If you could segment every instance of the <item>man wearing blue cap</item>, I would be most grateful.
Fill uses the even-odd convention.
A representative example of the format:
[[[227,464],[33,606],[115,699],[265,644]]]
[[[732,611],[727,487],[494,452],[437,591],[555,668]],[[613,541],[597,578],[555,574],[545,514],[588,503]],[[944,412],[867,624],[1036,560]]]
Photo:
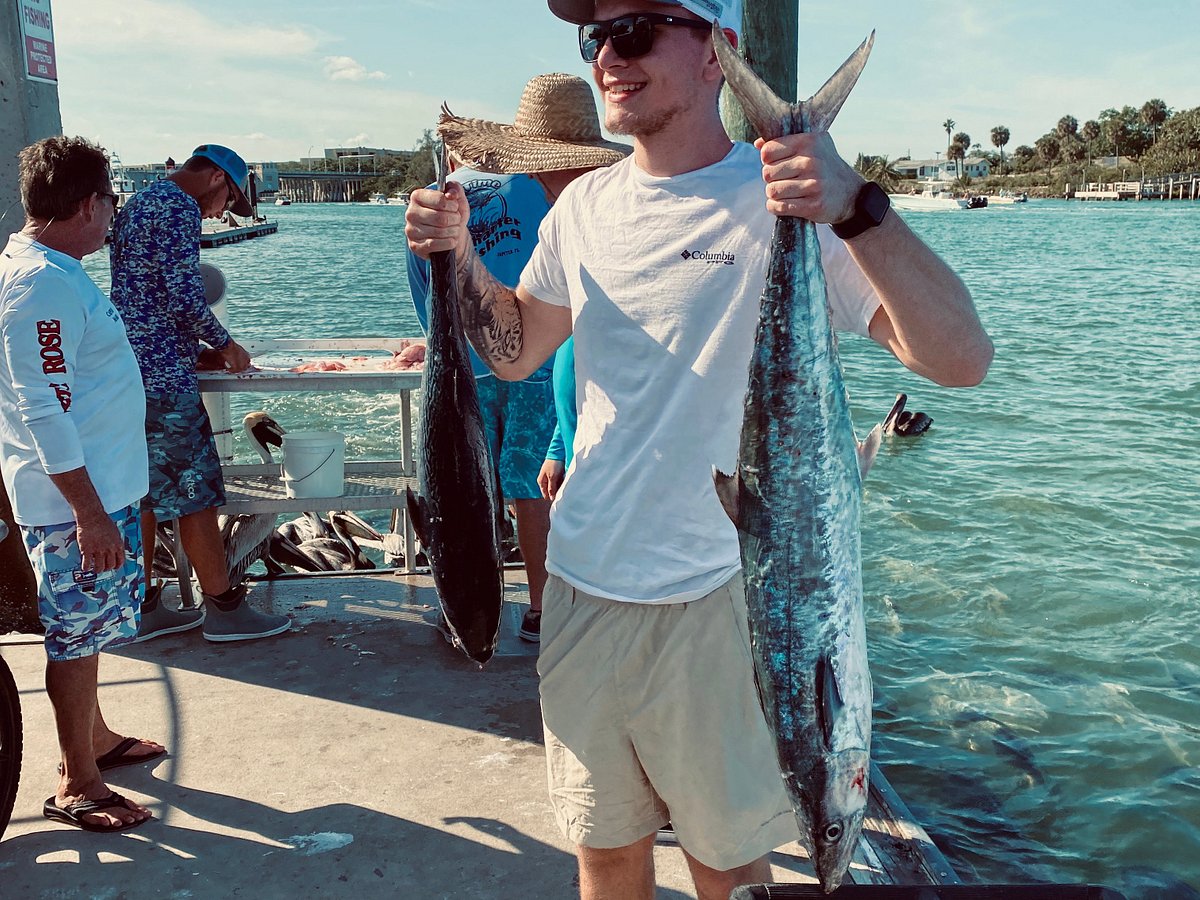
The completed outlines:
[[[291,627],[288,617],[258,613],[245,604],[245,586],[230,584],[216,513],[226,500],[212,429],[200,396],[196,372],[201,340],[213,348],[228,371],[239,372],[250,366],[250,356],[229,334],[207,306],[199,264],[201,218],[216,218],[228,211],[245,216],[253,211],[246,194],[248,166],[234,150],[215,144],[202,144],[178,171],[134,195],[114,220],[111,250],[112,300],[124,317],[128,335],[138,360],[147,397],[146,429],[150,464],[150,490],[142,505],[142,528],[147,560],[153,560],[156,524],[160,519],[175,519],[188,557],[196,572],[205,600],[204,611],[173,611],[160,603],[161,589],[150,584],[150,565],[138,641],[202,626],[205,639],[212,641],[240,641],[280,634]]]

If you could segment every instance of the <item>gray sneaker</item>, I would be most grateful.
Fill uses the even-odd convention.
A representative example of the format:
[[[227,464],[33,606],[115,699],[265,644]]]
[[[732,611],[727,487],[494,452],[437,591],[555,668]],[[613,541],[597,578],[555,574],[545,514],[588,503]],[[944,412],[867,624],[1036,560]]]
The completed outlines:
[[[138,632],[132,643],[142,642],[165,635],[187,631],[201,626],[205,619],[204,609],[184,610],[173,610],[161,602],[162,585],[155,585],[148,590],[142,604]]]
[[[251,608],[244,600],[245,586],[239,586],[220,598],[205,595],[205,604],[207,611],[203,627],[203,637],[210,642],[230,642],[251,640],[278,635],[290,630],[291,621],[287,616],[261,613]]]

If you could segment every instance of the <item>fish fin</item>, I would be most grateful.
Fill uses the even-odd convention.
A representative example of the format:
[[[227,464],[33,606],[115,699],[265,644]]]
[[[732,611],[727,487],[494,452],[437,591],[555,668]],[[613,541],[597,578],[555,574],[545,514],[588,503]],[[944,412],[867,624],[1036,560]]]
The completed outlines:
[[[882,440],[883,428],[882,424],[876,424],[862,441],[856,442],[856,449],[861,481],[865,479],[875,460]]]
[[[799,112],[799,105],[794,106],[776,95],[773,91],[738,53],[718,24],[713,22],[713,44],[723,73],[731,90],[741,104],[748,121],[765,140],[771,140],[799,129],[795,114]]]
[[[731,90],[741,104],[747,119],[763,138],[768,140],[799,131],[827,131],[857,81],[873,46],[874,31],[816,93],[807,102],[792,104],[779,97],[753,70],[737,52],[718,25],[714,22],[713,41],[718,60]]]
[[[411,523],[419,541],[425,547],[430,546],[427,537],[428,531],[423,500],[409,488],[406,489],[407,497],[407,506]]]
[[[818,693],[817,702],[817,716],[825,743],[827,749],[832,750],[834,728],[844,709],[844,703],[832,659],[826,654],[819,659],[816,676],[816,684]]]
[[[723,473],[714,466],[712,470],[715,488],[721,505],[735,526],[739,525],[739,497],[741,485],[740,474],[730,475]]]
[[[899,393],[893,406],[883,421],[883,429],[884,433],[889,435],[894,434],[897,420],[903,411],[907,401],[907,395],[904,393]]]
[[[873,29],[870,34],[820,89],[804,104],[807,115],[807,130],[819,132],[828,130],[857,81],[873,47],[875,33]]]

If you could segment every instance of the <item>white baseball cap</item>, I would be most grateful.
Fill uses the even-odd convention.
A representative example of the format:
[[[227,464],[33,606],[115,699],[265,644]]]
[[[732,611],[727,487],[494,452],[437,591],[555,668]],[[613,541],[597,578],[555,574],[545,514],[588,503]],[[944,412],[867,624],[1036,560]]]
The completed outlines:
[[[742,0],[652,0],[662,5],[681,6],[708,21],[717,21],[722,29],[728,29],[740,36],[742,25]],[[580,25],[595,21],[595,0],[548,0],[549,9],[558,17],[574,24]]]

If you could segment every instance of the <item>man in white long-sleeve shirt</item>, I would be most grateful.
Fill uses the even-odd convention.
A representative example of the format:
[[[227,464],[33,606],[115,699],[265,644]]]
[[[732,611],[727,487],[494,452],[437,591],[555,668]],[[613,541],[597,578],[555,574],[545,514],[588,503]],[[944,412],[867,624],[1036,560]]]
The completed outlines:
[[[150,811],[108,789],[100,770],[161,757],[165,749],[155,742],[123,737],[106,726],[97,701],[98,654],[103,649],[132,640],[137,632],[143,583],[138,504],[147,491],[148,467],[144,427],[145,400],[139,369],[117,310],[84,272],[79,260],[102,247],[116,205],[104,150],[80,138],[52,137],[27,147],[20,154],[20,189],[27,222],[21,231],[11,236],[0,258],[0,467],[38,584],[39,615],[46,629],[47,691],[54,708],[61,753],[61,774],[56,792],[43,804],[45,818],[91,831],[115,831],[136,827],[151,818]]]

